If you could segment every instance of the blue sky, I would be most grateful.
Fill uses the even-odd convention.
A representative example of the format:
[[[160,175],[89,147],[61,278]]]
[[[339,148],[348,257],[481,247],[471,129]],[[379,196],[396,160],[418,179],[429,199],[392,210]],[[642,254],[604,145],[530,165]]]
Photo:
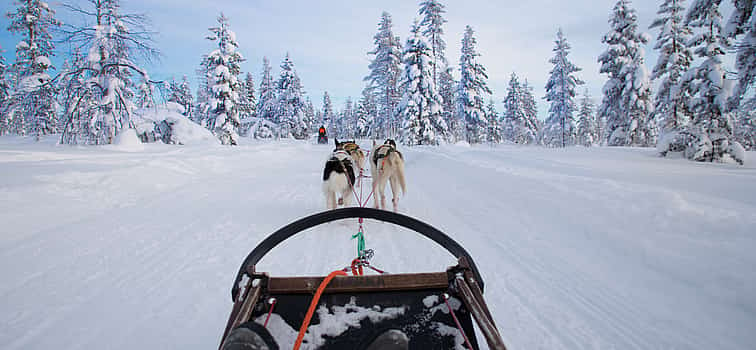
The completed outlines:
[[[221,11],[230,19],[231,28],[236,32],[240,51],[248,60],[242,64],[243,72],[252,72],[258,85],[263,56],[269,57],[276,77],[281,59],[289,52],[306,91],[317,108],[321,105],[323,92],[327,90],[339,109],[348,95],[357,100],[365,83],[361,80],[368,72],[369,57],[366,53],[373,49],[373,39],[381,13],[386,10],[393,16],[396,33],[405,41],[412,21],[417,15],[419,1],[389,0],[367,2],[356,0],[291,1],[229,0],[200,1],[172,0],[128,0],[121,3],[125,11],[147,13],[154,23],[157,45],[162,52],[161,61],[147,66],[152,79],[168,79],[186,74],[193,79],[202,54],[212,51],[211,41],[203,39]],[[461,38],[465,25],[471,25],[476,32],[481,63],[486,67],[497,108],[500,112],[510,74],[514,72],[534,84],[541,117],[545,117],[548,105],[541,99],[551,66],[548,60],[551,56],[557,29],[561,27],[572,46],[571,60],[584,70],[578,74],[596,101],[600,100],[601,87],[607,78],[598,73],[597,57],[605,48],[600,39],[609,29],[608,22],[615,0],[575,0],[571,1],[539,0],[517,1],[445,0],[447,23],[444,28],[447,46],[446,57],[457,68]],[[661,0],[637,0],[632,3],[638,13],[641,30],[647,31]],[[7,61],[12,62],[17,39],[2,29],[0,39]],[[69,14],[55,0],[51,5],[58,10],[58,18],[69,23],[79,23],[80,19]],[[657,59],[651,42],[647,47],[647,67],[651,70]],[[11,1],[4,1],[0,9],[4,13],[12,10]],[[8,25],[8,18],[2,17],[0,25],[4,30]],[[649,32],[655,41],[657,32]]]

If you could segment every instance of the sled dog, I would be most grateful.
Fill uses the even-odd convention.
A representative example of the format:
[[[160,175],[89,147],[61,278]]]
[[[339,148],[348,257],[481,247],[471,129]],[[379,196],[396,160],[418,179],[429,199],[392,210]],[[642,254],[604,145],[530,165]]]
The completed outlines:
[[[394,140],[388,139],[384,144],[378,145],[373,140],[373,148],[371,154],[371,173],[373,185],[374,199],[374,207],[385,210],[386,206],[385,195],[386,182],[390,182],[393,196],[392,200],[393,206],[393,210],[397,212],[399,192],[401,188],[402,195],[406,193],[406,187],[404,171],[404,160],[402,155],[396,148],[396,144]]]
[[[350,206],[353,193],[353,185],[355,182],[355,176],[353,160],[349,153],[344,149],[342,144],[335,140],[334,141],[336,147],[326,162],[323,175],[323,190],[326,200],[327,209],[336,209],[338,205]]]
[[[349,153],[353,160],[356,166],[355,170],[358,174],[360,170],[364,169],[365,155],[362,149],[356,143],[354,140],[340,142],[337,140],[335,140],[336,144],[340,144],[343,149]]]

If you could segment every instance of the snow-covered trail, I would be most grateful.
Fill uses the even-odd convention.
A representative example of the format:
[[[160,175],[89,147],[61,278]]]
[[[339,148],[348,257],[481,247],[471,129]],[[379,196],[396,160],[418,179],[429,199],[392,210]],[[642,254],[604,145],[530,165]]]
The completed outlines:
[[[509,348],[556,349],[750,348],[756,340],[756,254],[756,168],[693,163],[655,158],[651,150],[617,149],[464,148],[451,147],[407,149],[408,195],[400,200],[400,211],[432,224],[458,240],[476,259],[486,281],[486,296]],[[331,147],[297,143],[260,143],[235,148],[150,145],[143,152],[129,153],[107,148],[67,148],[0,138],[0,232],[0,343],[3,349],[84,349],[96,346],[114,349],[216,348],[230,308],[230,284],[244,256],[265,236],[293,220],[320,211],[325,206],[320,191],[321,166]],[[277,274],[322,274],[346,264],[354,253],[355,222],[325,224],[281,245],[260,263],[260,269]],[[392,272],[444,270],[454,260],[430,241],[389,225],[370,222],[366,224],[367,246],[376,250],[375,264]]]

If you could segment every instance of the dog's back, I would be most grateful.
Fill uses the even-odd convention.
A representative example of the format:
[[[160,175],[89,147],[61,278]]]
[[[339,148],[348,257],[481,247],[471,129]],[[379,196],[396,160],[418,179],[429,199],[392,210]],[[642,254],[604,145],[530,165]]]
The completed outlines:
[[[396,148],[395,143],[389,142],[394,140],[389,140],[381,145],[375,145],[371,153],[371,171],[374,181],[380,181],[384,178],[390,180],[397,181],[398,184],[403,194],[406,193],[406,184],[404,174],[404,162],[403,155]]]

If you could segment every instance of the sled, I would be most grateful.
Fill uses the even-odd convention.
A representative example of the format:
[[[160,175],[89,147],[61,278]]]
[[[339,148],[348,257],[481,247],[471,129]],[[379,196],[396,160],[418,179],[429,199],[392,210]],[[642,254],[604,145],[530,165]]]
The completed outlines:
[[[351,349],[379,350],[420,349],[480,349],[473,324],[474,320],[489,349],[506,349],[483,296],[484,283],[472,258],[462,246],[440,231],[425,223],[401,214],[369,208],[351,207],[324,212],[301,219],[278,230],[255,247],[243,262],[235,278],[231,292],[233,307],[220,343],[220,350],[283,349],[297,349],[297,340],[303,349]],[[277,277],[256,270],[255,266],[269,251],[282,242],[309,228],[328,222],[350,218],[372,219],[394,224],[414,231],[436,242],[457,258],[458,264],[440,272],[422,273],[361,275],[356,272],[364,267],[372,268],[366,260],[355,259],[351,266],[354,275],[345,276],[344,271],[336,271],[325,277]]]
[[[327,144],[328,142],[328,138],[326,134],[325,128],[321,127],[318,131],[318,136],[317,140],[318,144]]]

